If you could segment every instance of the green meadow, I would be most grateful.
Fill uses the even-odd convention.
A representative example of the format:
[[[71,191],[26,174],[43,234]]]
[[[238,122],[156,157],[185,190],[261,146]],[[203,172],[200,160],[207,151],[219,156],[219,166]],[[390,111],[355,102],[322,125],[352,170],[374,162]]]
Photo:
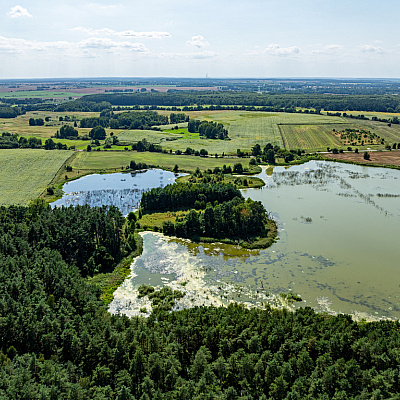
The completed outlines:
[[[38,197],[44,192],[60,169],[73,153],[70,151],[49,151],[38,149],[0,149],[0,205],[11,205],[13,204],[26,205],[32,200]]]

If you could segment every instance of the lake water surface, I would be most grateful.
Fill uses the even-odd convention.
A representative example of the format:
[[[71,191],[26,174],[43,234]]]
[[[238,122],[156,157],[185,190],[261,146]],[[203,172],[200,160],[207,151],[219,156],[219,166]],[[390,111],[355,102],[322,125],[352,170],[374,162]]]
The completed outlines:
[[[263,189],[250,189],[243,191],[244,196],[261,201],[278,223],[280,240],[268,249],[259,251],[247,251],[234,246],[215,244],[200,245],[154,233],[144,233],[144,253],[132,266],[132,275],[114,294],[115,298],[110,307],[110,311],[136,315],[144,305],[148,310],[150,306],[137,299],[136,288],[141,284],[166,285],[186,291],[186,295],[177,307],[186,307],[195,304],[225,304],[231,301],[240,301],[252,305],[262,306],[266,303],[281,305],[285,303],[278,294],[292,292],[300,295],[303,300],[295,306],[311,306],[320,311],[349,313],[359,318],[400,318],[400,282],[399,275],[400,245],[400,171],[335,163],[313,161],[305,164],[288,168],[281,167],[265,170],[259,175],[267,183]]]
[[[60,199],[52,203],[52,207],[87,204],[91,206],[113,205],[117,206],[124,216],[138,208],[143,192],[152,188],[161,187],[175,182],[176,176],[173,172],[158,169],[149,169],[151,170],[139,171],[131,173],[97,174],[89,175],[67,183],[63,186],[64,196]]]

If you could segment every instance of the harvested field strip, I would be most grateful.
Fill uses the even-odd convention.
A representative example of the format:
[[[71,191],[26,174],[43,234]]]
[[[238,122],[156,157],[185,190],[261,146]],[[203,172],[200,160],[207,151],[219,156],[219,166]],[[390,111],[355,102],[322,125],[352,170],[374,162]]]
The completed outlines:
[[[341,140],[332,133],[332,129],[335,129],[336,125],[288,125],[279,125],[283,143],[286,149],[324,150],[328,147],[338,147],[342,146]]]

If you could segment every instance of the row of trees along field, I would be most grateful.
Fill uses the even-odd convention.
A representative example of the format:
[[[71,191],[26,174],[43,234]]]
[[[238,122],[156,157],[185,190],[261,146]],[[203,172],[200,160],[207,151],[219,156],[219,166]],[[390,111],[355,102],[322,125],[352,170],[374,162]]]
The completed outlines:
[[[82,277],[90,272],[83,266],[100,251],[102,245],[115,262],[121,255],[119,246],[124,246],[122,217],[115,208],[90,209],[86,207],[51,210],[36,204],[29,207],[0,208],[0,384],[0,399],[58,400],[63,399],[119,400],[282,399],[398,399],[400,391],[399,355],[400,325],[399,321],[353,322],[349,316],[318,314],[309,308],[292,311],[273,309],[269,307],[248,309],[235,303],[225,307],[197,307],[177,312],[166,312],[161,309],[148,318],[109,314],[99,299],[99,290]],[[103,269],[109,263],[101,256],[99,262]]]
[[[22,136],[20,137],[16,134],[12,134],[8,132],[3,132],[0,137],[0,149],[24,148],[42,148],[42,141],[40,138],[32,137],[27,138]]]
[[[233,185],[224,183],[212,184],[195,184],[186,182],[168,185],[163,188],[154,188],[147,192],[143,193],[140,206],[143,213],[147,213],[157,211],[186,209],[196,207],[197,201],[200,205],[200,208],[205,208],[208,203],[213,204],[216,202],[221,203],[231,200],[236,197],[242,198],[241,192]]]
[[[54,142],[51,138],[46,140],[43,146],[41,138],[31,137],[28,138],[20,136],[19,138],[17,134],[12,134],[7,132],[3,132],[0,137],[0,149],[30,148],[39,149],[43,148],[47,150],[59,149],[60,150],[67,150],[68,146],[59,142]],[[75,147],[72,145],[71,149]]]
[[[145,106],[180,107],[182,111],[186,111],[185,107],[229,106],[238,108],[247,106],[260,107],[264,111],[284,111],[294,112],[297,108],[314,109],[318,112],[322,109],[330,111],[400,112],[400,98],[395,95],[356,95],[302,94],[298,93],[284,94],[276,94],[248,92],[234,92],[216,91],[210,92],[188,91],[169,93],[155,93],[99,94],[85,96],[80,99],[62,104],[56,107],[55,111],[99,111],[116,106],[133,106],[138,105]]]

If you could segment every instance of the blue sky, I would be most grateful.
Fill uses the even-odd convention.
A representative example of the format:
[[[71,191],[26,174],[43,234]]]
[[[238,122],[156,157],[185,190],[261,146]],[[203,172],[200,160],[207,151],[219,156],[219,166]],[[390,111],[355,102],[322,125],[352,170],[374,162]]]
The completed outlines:
[[[207,74],[211,77],[331,77],[400,78],[400,25],[397,20],[400,4],[399,0],[318,0],[250,0],[244,1],[228,0],[145,0],[96,1],[76,0],[2,0],[0,6],[0,78],[115,77],[203,77]]]

